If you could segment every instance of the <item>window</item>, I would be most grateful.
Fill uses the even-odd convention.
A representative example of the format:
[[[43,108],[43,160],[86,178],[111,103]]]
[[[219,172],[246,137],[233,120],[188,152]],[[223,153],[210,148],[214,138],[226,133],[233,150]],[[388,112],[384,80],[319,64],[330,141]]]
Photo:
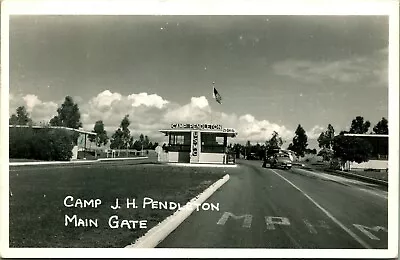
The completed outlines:
[[[201,144],[202,142],[201,148],[201,152],[208,153],[225,153],[225,150],[227,142],[227,137],[224,135],[220,135],[213,133],[202,133],[201,136]]]
[[[190,144],[191,142],[190,137],[191,139],[190,133],[170,133],[169,138],[169,151],[189,152],[190,152]]]
[[[220,145],[224,145],[224,137],[222,136],[217,136],[215,140],[216,144]]]
[[[179,136],[175,136],[175,144],[179,145],[183,145],[184,143],[184,136],[182,135],[177,135]]]

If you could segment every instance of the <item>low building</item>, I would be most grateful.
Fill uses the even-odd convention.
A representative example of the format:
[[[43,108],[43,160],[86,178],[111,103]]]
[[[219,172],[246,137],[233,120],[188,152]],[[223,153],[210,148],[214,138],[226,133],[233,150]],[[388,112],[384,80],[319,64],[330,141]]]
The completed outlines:
[[[212,124],[171,124],[170,129],[163,129],[159,131],[165,134],[168,138],[168,144],[162,151],[162,156],[159,156],[159,160],[167,162],[194,163],[234,164],[235,164],[235,155],[228,152],[228,138],[233,138],[237,136],[237,132],[232,128],[223,128],[222,125]]]
[[[365,140],[369,142],[373,148],[372,153],[368,161],[360,163],[352,162],[346,162],[345,170],[365,170],[369,169],[372,170],[388,170],[388,147],[389,135],[379,134],[355,134],[345,133],[344,136],[357,137]]]

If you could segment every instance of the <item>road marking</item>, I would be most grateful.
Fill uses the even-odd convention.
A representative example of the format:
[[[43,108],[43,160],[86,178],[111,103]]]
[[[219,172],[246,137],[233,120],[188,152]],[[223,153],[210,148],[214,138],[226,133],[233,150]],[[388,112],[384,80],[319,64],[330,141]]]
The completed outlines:
[[[252,215],[247,214],[245,215],[237,216],[229,212],[225,212],[222,216],[217,223],[219,225],[224,225],[230,217],[231,217],[236,220],[238,220],[244,218],[244,221],[242,227],[249,228],[251,227],[252,219]]]
[[[275,230],[275,225],[290,225],[290,222],[288,218],[284,217],[280,217],[266,216],[265,219],[267,227],[267,229],[271,230]]]
[[[354,226],[371,239],[374,240],[380,240],[379,238],[374,235],[370,232],[367,230],[371,230],[376,232],[381,231],[383,231],[388,232],[388,231],[385,227],[377,226],[373,227],[369,227],[357,224],[353,224],[353,226]]]
[[[303,221],[306,225],[309,230],[309,232],[313,234],[317,234],[317,232],[315,228],[305,219]]]
[[[330,229],[330,228],[326,223],[325,221],[321,220],[319,220],[319,224],[315,225],[312,225],[307,219],[303,219],[303,221],[306,225],[309,230],[309,232],[313,234],[317,234],[318,233],[317,231],[314,227],[314,226],[321,227],[325,229],[326,229],[328,234],[331,234]]]
[[[296,189],[299,191],[324,213],[334,222],[340,227],[354,239],[365,248],[370,249],[371,247],[358,236],[354,233],[338,220],[330,213],[320,205],[308,195],[294,184],[280,174],[274,170],[270,169],[273,172],[291,185]]]

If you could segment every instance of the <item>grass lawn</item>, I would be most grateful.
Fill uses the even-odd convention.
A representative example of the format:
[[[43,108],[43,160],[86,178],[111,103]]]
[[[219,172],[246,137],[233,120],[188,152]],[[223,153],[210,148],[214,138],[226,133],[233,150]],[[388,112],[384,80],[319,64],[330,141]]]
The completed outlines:
[[[24,247],[101,248],[124,247],[130,244],[175,211],[168,210],[142,209],[142,202],[144,197],[149,197],[161,201],[171,201],[184,204],[203,191],[214,182],[223,177],[226,173],[220,168],[194,168],[139,164],[133,165],[115,163],[113,164],[98,164],[69,167],[52,166],[20,167],[11,167],[10,172],[10,188],[13,194],[10,198],[10,247]],[[123,228],[113,229],[108,226],[108,218],[113,215],[118,215],[119,219],[140,220],[147,220],[147,229],[131,229]],[[64,198],[69,195],[83,199],[101,199],[102,205],[96,208],[89,207],[83,208],[68,208],[63,205]],[[71,223],[67,226],[63,225],[66,213],[69,217],[75,214],[80,218],[98,219],[98,227],[74,227]],[[136,198],[139,208],[135,209],[123,207],[117,210],[112,210],[110,206],[114,205],[116,197],[126,202],[126,198]]]
[[[348,172],[351,173],[363,176],[380,180],[388,181],[388,173],[385,171],[366,171],[361,169],[359,170],[352,170]],[[328,167],[330,166],[326,163],[306,163],[306,166],[310,168],[311,169],[321,170],[326,172],[329,173],[334,173],[336,172]]]
[[[382,170],[383,171],[366,171],[361,169],[359,170],[352,170],[348,172],[351,173],[364,176],[367,177],[376,179],[381,180],[388,181],[388,174],[387,172]]]

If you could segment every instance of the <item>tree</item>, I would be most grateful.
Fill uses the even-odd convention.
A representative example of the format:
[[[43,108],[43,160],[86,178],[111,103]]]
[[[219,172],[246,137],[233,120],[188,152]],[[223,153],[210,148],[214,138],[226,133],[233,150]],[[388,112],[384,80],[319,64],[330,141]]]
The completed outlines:
[[[247,159],[247,156],[250,154],[251,150],[251,143],[248,139],[247,141],[243,151],[244,153],[245,158]]]
[[[319,147],[322,148],[331,149],[333,144],[333,139],[335,135],[335,132],[333,126],[330,124],[329,123],[326,131],[321,133],[317,140],[319,144]]]
[[[236,154],[236,158],[240,158],[240,156],[242,149],[243,148],[241,144],[235,143],[233,146],[233,150],[235,153]]]
[[[373,132],[376,134],[388,134],[388,121],[384,116],[373,128]]]
[[[145,138],[143,134],[140,134],[139,140],[140,144],[141,145],[140,150],[142,150],[142,148],[145,144]]]
[[[125,115],[125,116],[121,122],[120,127],[122,131],[122,136],[123,148],[128,148],[128,146],[131,136],[130,137],[130,132],[129,128],[128,128],[130,124],[129,115]]]
[[[142,142],[141,144],[140,140],[136,140],[133,145],[133,149],[138,150],[138,151],[142,149]]]
[[[279,136],[278,132],[274,131],[271,138],[268,142],[268,147],[272,149],[280,149],[283,143],[283,141],[281,137]]]
[[[31,123],[32,123],[32,121],[27,111],[26,110],[25,106],[19,106],[16,110],[16,115],[14,114],[10,117],[9,122],[10,125],[27,125]]]
[[[74,103],[74,102],[71,96],[66,96],[63,104],[57,110],[58,115],[54,116],[50,121],[50,125],[53,126],[62,126],[77,129],[81,127],[82,127],[82,122],[80,121],[80,117],[81,117],[78,105]]]
[[[123,138],[122,140],[123,133],[121,129],[119,128],[118,128],[111,137],[110,144],[110,148],[113,149],[121,149],[123,146]]]
[[[113,149],[127,149],[128,147],[132,142],[131,138],[130,131],[128,128],[130,124],[129,117],[129,115],[125,115],[125,116],[122,120],[119,127],[112,136],[110,144],[110,148]]]
[[[322,148],[318,153],[317,155],[322,157],[323,159],[323,161],[330,161],[332,158],[334,154],[333,150],[331,149],[326,148]]]
[[[265,147],[260,145],[258,142],[255,147],[254,145],[254,153],[255,153],[257,158],[260,159],[262,159],[263,158],[265,153],[264,150],[265,152]]]
[[[279,135],[278,132],[274,131],[271,138],[265,142],[265,146],[263,146],[263,149],[266,154],[269,155],[273,150],[280,149],[283,144],[283,140],[282,139]],[[265,154],[264,155],[265,157]]]
[[[319,144],[319,147],[322,148],[318,154],[318,156],[322,156],[324,161],[329,161],[332,159],[333,155],[332,146],[333,148],[333,141],[335,136],[335,132],[333,126],[329,123],[326,132],[322,132],[317,140]]]
[[[150,142],[148,137],[147,134],[144,138],[144,149],[149,149],[149,146]]]
[[[358,134],[363,134],[367,133],[370,126],[371,125],[369,121],[364,122],[364,118],[361,116],[357,116],[354,120],[353,118],[351,125],[349,133]]]
[[[334,138],[333,149],[335,158],[339,158],[343,162],[349,161],[351,162],[355,162],[359,163],[368,161],[373,149],[372,145],[368,141],[361,138],[350,136],[339,135]]]
[[[71,132],[63,129],[49,129],[51,128],[33,129],[31,127],[23,128],[17,128],[11,127],[9,134],[9,158],[15,158],[28,159],[52,161],[66,161],[71,159],[73,145]]]
[[[305,151],[305,153],[314,155],[318,153],[317,152],[316,149],[308,149],[308,147]]]
[[[107,133],[104,128],[104,124],[102,120],[99,120],[98,122],[97,120],[92,131],[94,133],[96,133],[96,136],[92,135],[89,136],[89,140],[92,142],[96,142],[96,144],[99,148],[102,145],[106,145],[108,142],[108,138]]]
[[[298,155],[302,157],[305,155],[305,152],[308,145],[307,140],[308,142],[308,139],[305,131],[301,125],[299,124],[295,132],[295,137],[294,137],[292,142],[289,146],[288,149],[293,151]]]
[[[102,145],[106,145],[108,142],[109,137],[108,139],[107,133],[104,128],[104,124],[102,120],[96,121],[94,128],[91,132],[96,133],[96,136],[92,135],[89,135],[89,139],[91,142],[95,142],[97,147],[99,147]],[[96,152],[96,158],[97,156],[97,150]]]
[[[129,139],[128,146],[129,148],[134,149],[134,143],[135,141],[132,135]]]

